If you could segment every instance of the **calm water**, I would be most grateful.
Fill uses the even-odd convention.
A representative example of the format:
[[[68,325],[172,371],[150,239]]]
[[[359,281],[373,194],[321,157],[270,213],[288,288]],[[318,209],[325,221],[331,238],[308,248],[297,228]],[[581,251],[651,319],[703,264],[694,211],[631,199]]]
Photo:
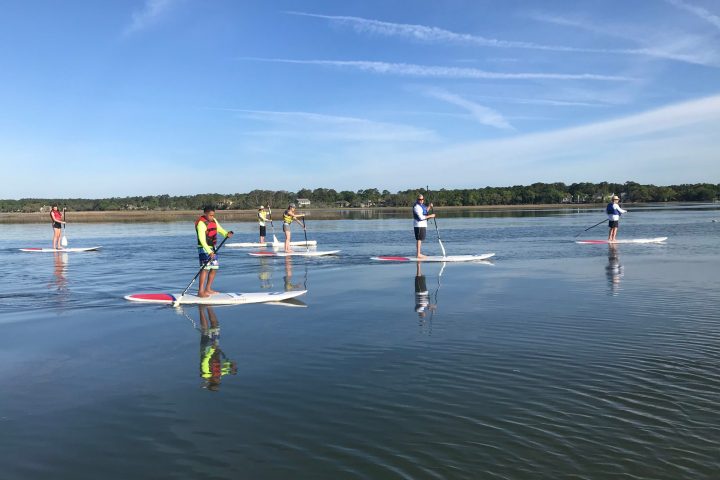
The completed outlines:
[[[230,292],[308,288],[303,307],[255,305],[203,309],[129,304],[121,296],[141,291],[181,291],[197,270],[192,227],[187,224],[70,225],[66,231],[71,246],[103,245],[100,252],[60,255],[19,253],[16,247],[49,245],[49,225],[0,225],[0,326],[0,461],[3,479],[286,479],[290,478],[437,479],[637,478],[642,479],[718,478],[720,463],[720,208],[703,208],[632,209],[621,224],[620,237],[670,236],[666,245],[575,245],[574,235],[603,218],[603,213],[565,210],[491,217],[478,212],[437,221],[448,254],[498,253],[492,264],[422,264],[372,264],[369,255],[413,253],[411,221],[394,217],[308,222],[308,231],[322,249],[343,249],[340,258],[255,259],[245,250],[223,250],[216,288]],[[202,358],[213,346],[222,369],[201,377]],[[252,224],[226,224],[237,232],[234,241],[253,241],[255,228]],[[424,253],[440,253],[433,228]],[[601,224],[583,237],[603,238],[607,228]],[[201,334],[201,316],[219,326]],[[424,281],[428,295],[415,295]]]

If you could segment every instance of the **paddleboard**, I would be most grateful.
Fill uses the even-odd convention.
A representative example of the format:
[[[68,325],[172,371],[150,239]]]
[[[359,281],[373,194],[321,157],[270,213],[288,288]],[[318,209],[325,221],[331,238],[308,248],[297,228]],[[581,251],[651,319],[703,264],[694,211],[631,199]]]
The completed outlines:
[[[271,302],[278,302],[297,297],[306,293],[308,290],[297,290],[299,291],[278,292],[236,293],[220,293],[207,297],[199,297],[195,295],[186,294],[181,298],[179,303],[185,305],[193,304],[212,305],[228,305],[258,303]],[[173,304],[180,296],[179,292],[175,294],[159,293],[139,293],[125,296],[124,298],[129,301],[138,302],[162,304]]]
[[[669,237],[655,237],[657,238],[635,239],[619,239],[614,242],[610,242],[607,240],[585,240],[577,241],[574,243],[581,244],[632,244],[655,243],[660,243],[665,241]]]
[[[38,252],[42,253],[55,252],[67,253],[65,252],[78,252],[95,251],[101,248],[101,246],[97,246],[93,247],[85,247],[65,248],[61,249],[43,248],[22,248],[18,250],[26,252]]]
[[[276,257],[299,256],[304,256],[308,257],[321,256],[334,255],[340,252],[340,250],[326,251],[313,251],[315,250],[305,251],[301,250],[299,251],[294,251],[289,253],[283,252],[269,251],[265,251],[249,252],[248,255],[256,257]]]
[[[263,243],[255,242],[236,242],[234,243],[226,243],[224,247],[237,248],[254,248],[265,247],[282,248],[285,244],[281,242],[276,243],[274,242],[267,242]],[[310,240],[306,242],[304,241],[291,241],[289,246],[301,246],[305,247],[310,246],[317,246],[317,240]]]
[[[440,256],[428,256],[423,258],[399,256],[383,256],[371,257],[371,260],[395,262],[469,262],[486,260],[496,255],[493,253],[485,253],[487,254],[475,255],[462,255]]]

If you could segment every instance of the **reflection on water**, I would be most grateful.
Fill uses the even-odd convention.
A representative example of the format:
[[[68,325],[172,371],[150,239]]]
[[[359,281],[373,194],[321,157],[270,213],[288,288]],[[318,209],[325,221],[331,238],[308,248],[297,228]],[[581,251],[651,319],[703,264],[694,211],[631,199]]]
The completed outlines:
[[[269,289],[273,287],[272,278],[272,263],[271,259],[262,257],[259,259],[260,263],[260,267],[258,273],[258,277],[260,281],[260,288],[265,289]]]
[[[68,254],[66,253],[54,252],[54,284],[58,292],[63,292],[67,290],[68,286],[68,282],[66,276],[68,260]],[[52,287],[53,285],[48,285]]]
[[[292,257],[288,256],[285,259],[285,267],[284,284],[284,288],[286,292],[300,289],[305,290],[307,289],[307,263],[305,263],[305,275],[303,283],[298,283],[300,282],[293,283],[293,270]]]
[[[430,293],[428,290],[426,276],[422,273],[421,266],[421,262],[416,262],[416,273],[414,281],[415,287],[415,311],[420,318],[425,318],[429,312],[436,310],[436,305],[431,303],[430,297]]]
[[[608,264],[606,267],[606,273],[610,288],[610,293],[613,297],[619,295],[621,289],[620,285],[621,279],[624,274],[624,268],[621,264],[618,249],[618,245],[614,244],[608,244]]]
[[[200,375],[203,380],[202,387],[211,391],[219,391],[221,383],[222,377],[229,374],[232,375],[237,375],[237,362],[230,360],[221,349],[219,344],[220,336],[220,325],[213,307],[205,305],[199,305],[198,309],[200,321]]]

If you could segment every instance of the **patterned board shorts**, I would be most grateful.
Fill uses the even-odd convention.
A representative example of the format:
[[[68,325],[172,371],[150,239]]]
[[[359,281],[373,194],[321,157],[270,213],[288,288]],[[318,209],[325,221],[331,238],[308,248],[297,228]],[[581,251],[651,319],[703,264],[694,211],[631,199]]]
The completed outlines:
[[[201,267],[210,260],[210,255],[206,253],[204,249],[200,247],[198,249],[199,263]],[[215,259],[211,261],[205,266],[204,270],[215,270],[219,269],[219,261],[218,256],[219,255],[215,254]]]

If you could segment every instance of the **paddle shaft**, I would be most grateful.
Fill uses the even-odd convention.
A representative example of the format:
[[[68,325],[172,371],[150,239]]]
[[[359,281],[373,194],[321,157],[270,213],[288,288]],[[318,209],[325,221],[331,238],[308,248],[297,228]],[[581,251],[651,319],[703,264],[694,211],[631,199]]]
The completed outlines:
[[[212,255],[207,261],[203,263],[203,264],[199,270],[195,275],[192,280],[189,284],[184,290],[181,294],[180,297],[173,302],[173,306],[179,305],[180,301],[186,293],[191,287],[194,283],[197,278],[202,272],[205,268],[212,260]],[[228,238],[226,235],[225,237],[218,247],[214,249],[214,254],[218,252]]]
[[[433,220],[440,247],[444,258],[445,257],[447,256],[446,253],[444,246],[440,237],[439,231],[436,219],[436,217],[433,217]],[[426,192],[429,193],[429,186],[426,186]],[[434,214],[434,207],[433,209],[432,208]]]
[[[605,219],[604,219],[592,226],[587,228],[581,232],[575,235],[575,237],[577,237],[586,231],[587,231],[605,222],[607,220]]]
[[[308,244],[307,235],[305,222],[305,218],[303,215],[302,220],[302,222],[304,234],[306,250],[310,251],[309,250],[309,246]]]
[[[63,231],[63,235],[61,241],[61,246],[65,247],[68,244],[67,239],[65,235],[66,221],[66,209],[64,206],[62,214],[63,223],[62,225]]]

